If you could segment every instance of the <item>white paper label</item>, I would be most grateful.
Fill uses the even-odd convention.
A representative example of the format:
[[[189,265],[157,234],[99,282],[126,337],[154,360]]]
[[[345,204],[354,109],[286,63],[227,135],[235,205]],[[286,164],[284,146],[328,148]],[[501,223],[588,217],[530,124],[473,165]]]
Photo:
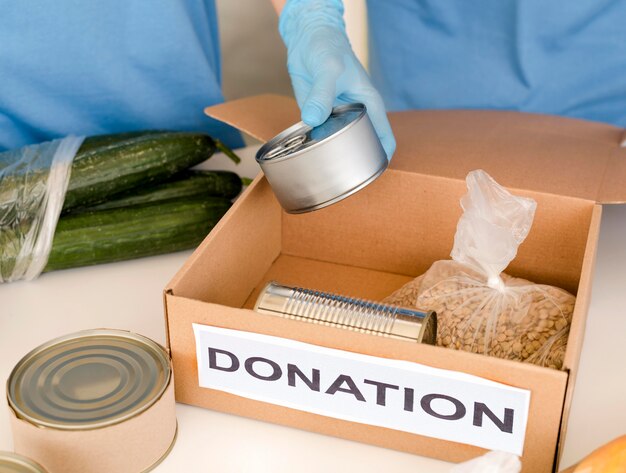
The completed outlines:
[[[197,324],[192,324],[195,335],[200,386],[230,393],[243,397],[358,423],[373,425],[520,455],[523,449],[531,392],[460,372],[438,369],[411,362],[387,359],[317,346],[282,338]]]

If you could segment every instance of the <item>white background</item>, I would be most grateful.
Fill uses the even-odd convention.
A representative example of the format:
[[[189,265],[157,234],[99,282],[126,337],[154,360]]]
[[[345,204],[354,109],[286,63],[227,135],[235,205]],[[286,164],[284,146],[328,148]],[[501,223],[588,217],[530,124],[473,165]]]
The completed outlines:
[[[52,338],[79,330],[100,327],[127,329],[143,334],[163,344],[165,340],[161,291],[191,252],[174,254],[48,274],[33,282],[0,285],[0,386],[4,384],[13,366],[27,351]],[[362,473],[378,473],[382,471],[438,473],[449,471],[450,465],[439,461],[215,412],[209,410],[178,404],[179,435],[176,445],[168,458],[154,471],[158,473],[201,472],[283,472],[358,471]],[[626,292],[626,206],[605,206],[594,286],[582,356],[565,446],[563,468],[570,465],[600,445],[626,432],[626,378],[625,374]],[[12,450],[12,443],[5,397],[0,395],[0,450]],[[253,160],[254,149],[248,149],[240,173],[252,177],[257,168]],[[229,167],[228,161],[216,156],[209,165],[216,168]]]
[[[286,66],[286,50],[277,30],[278,19],[270,0],[216,0],[222,53],[222,69],[223,91],[227,100],[263,93],[276,93],[284,95],[292,95],[291,85]],[[344,19],[353,50],[362,63],[367,67],[367,37],[366,4],[365,0],[343,0],[345,7]]]

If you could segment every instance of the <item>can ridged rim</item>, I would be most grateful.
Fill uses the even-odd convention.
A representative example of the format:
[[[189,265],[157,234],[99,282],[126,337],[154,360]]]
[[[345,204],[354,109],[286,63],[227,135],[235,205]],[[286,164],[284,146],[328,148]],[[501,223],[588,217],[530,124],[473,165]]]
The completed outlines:
[[[351,128],[365,116],[367,110],[365,105],[361,103],[350,103],[333,107],[331,114],[340,113],[347,111],[360,111],[358,117],[331,135],[304,148],[302,148],[286,155],[264,160],[264,156],[275,147],[278,142],[292,134],[299,131],[309,131],[315,129],[301,121],[291,126],[275,136],[267,142],[257,151],[255,159],[259,165],[266,166],[279,163],[283,161],[295,158],[304,154],[308,151],[316,148],[326,143],[347,130]],[[329,202],[328,205],[333,202]]]
[[[23,473],[46,473],[46,470],[38,463],[24,456],[15,453],[9,452],[0,452],[0,471],[3,466],[3,460],[6,467],[8,461],[10,465],[21,467]],[[14,472],[18,473],[17,468]]]
[[[93,430],[121,423],[138,415],[150,408],[161,398],[171,382],[172,374],[170,357],[162,346],[147,337],[129,331],[108,329],[92,329],[78,332],[56,338],[37,347],[25,355],[16,365],[9,376],[6,386],[7,399],[10,407],[18,418],[26,421],[38,427],[62,430]],[[127,342],[128,346],[137,348],[136,353],[154,357],[157,376],[158,370],[162,367],[163,379],[151,392],[149,396],[127,409],[110,418],[104,418],[97,421],[72,423],[68,420],[62,421],[53,421],[50,415],[40,417],[29,413],[33,409],[24,409],[17,400],[13,398],[15,391],[12,387],[19,382],[19,377],[27,374],[28,364],[40,361],[45,361],[45,355],[50,353],[66,344],[85,342],[92,338],[97,340],[98,338],[115,340],[120,343]]]

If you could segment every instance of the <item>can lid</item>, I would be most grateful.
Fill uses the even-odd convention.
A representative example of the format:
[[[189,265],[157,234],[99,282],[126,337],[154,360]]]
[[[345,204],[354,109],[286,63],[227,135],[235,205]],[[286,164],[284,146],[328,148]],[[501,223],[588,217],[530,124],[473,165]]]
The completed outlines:
[[[286,157],[320,143],[344,130],[357,121],[365,115],[366,109],[364,105],[359,103],[342,105],[333,108],[332,112],[326,121],[317,127],[313,128],[301,122],[289,128],[271,140],[262,147],[257,154],[256,161],[268,161]]]
[[[0,452],[0,473],[45,473],[45,470],[37,463],[21,455],[8,452]]]
[[[10,407],[15,411],[17,417],[24,419],[38,426],[67,430],[82,430],[98,428],[118,423],[135,416],[147,409],[159,399],[169,384],[171,376],[171,368],[169,356],[161,346],[148,338],[129,332],[118,330],[87,330],[55,339],[31,351],[14,368],[7,382],[7,395]]]

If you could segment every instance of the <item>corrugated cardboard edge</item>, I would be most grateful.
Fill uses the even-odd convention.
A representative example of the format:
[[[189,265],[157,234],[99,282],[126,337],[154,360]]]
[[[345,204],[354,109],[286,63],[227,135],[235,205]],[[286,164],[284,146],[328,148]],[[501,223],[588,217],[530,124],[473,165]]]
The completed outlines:
[[[579,287],[588,288],[585,293],[577,295],[576,306],[566,350],[563,368],[569,373],[564,402],[556,454],[554,471],[558,470],[566,436],[570,411],[574,393],[579,362],[584,340],[584,334],[591,297],[593,275],[594,277],[602,209],[601,205],[596,205],[593,210],[588,239],[588,243],[584,257],[584,264],[580,280]]]
[[[590,303],[592,283],[594,272],[602,212],[602,205],[596,204],[593,208],[587,242],[587,246],[584,253],[583,262],[579,286],[586,288],[585,292],[578,291],[575,310],[572,319],[566,352],[563,364],[563,369],[569,370],[573,370],[577,367],[582,349],[584,332],[586,323],[586,316]]]

